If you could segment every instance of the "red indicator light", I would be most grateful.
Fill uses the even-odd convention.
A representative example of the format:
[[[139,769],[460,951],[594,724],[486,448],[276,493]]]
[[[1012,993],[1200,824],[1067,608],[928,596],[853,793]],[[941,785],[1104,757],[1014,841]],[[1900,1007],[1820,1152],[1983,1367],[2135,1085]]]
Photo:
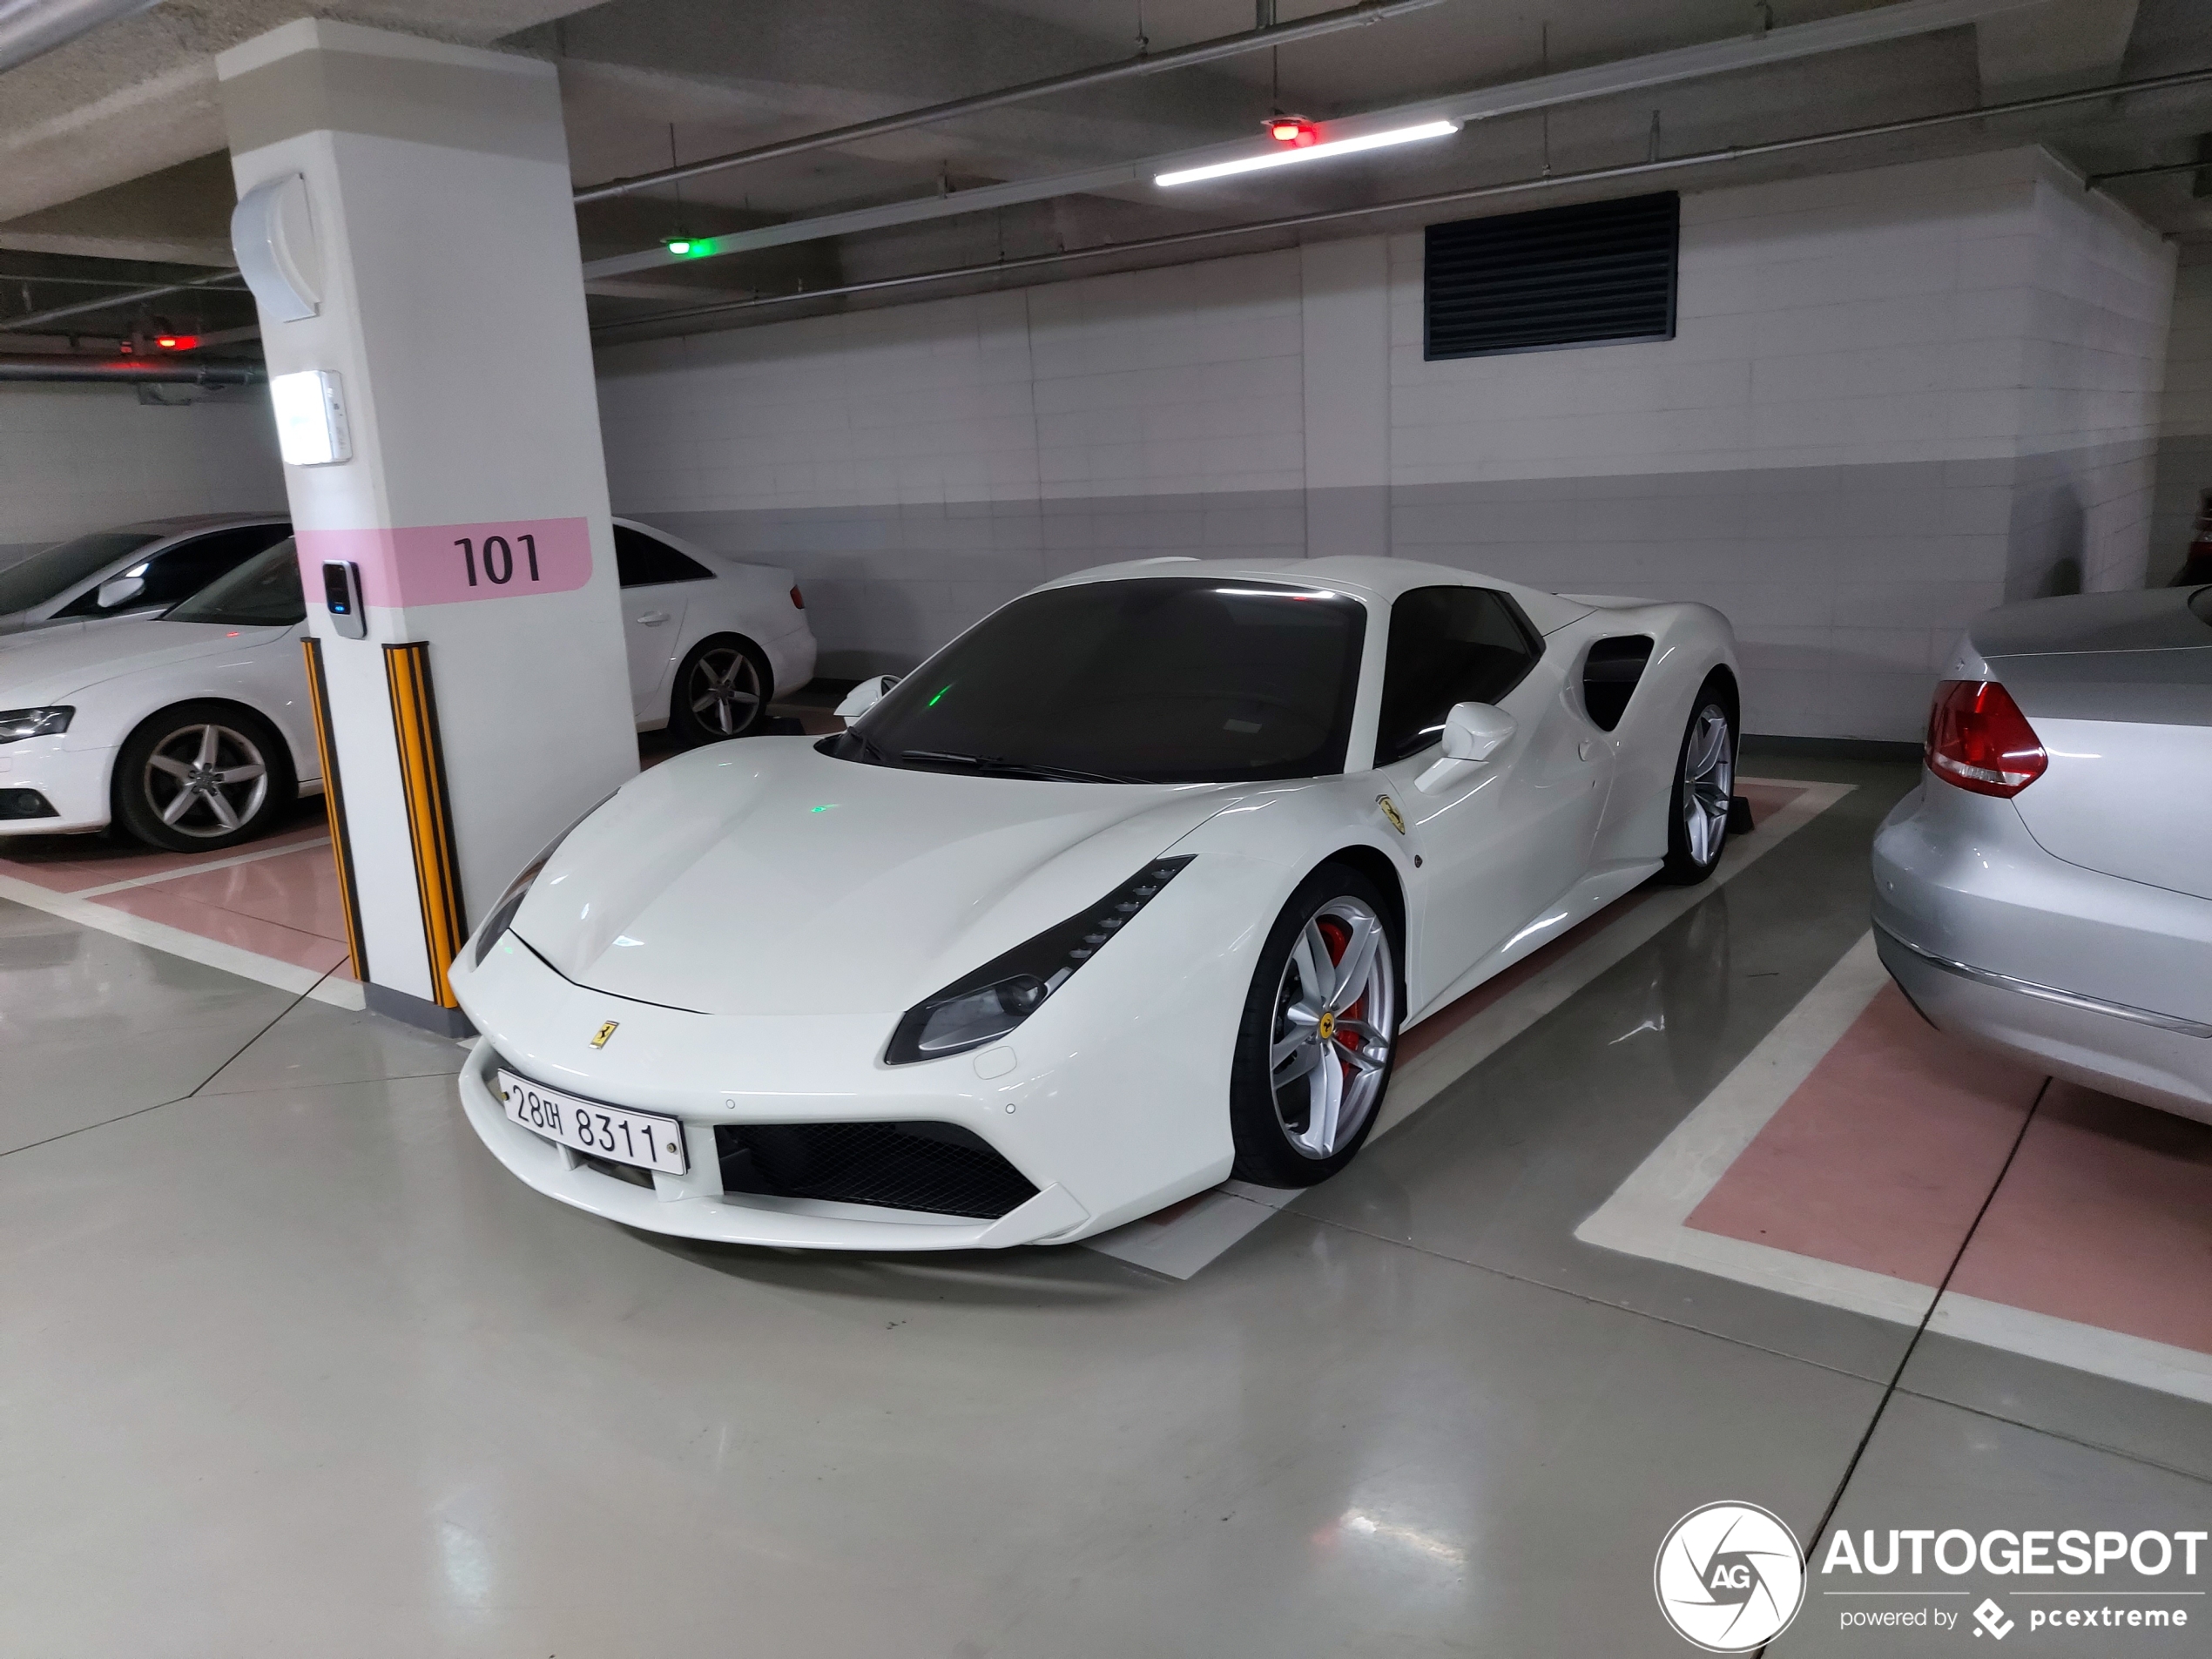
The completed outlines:
[[[1311,122],[1297,117],[1278,117],[1270,120],[1266,126],[1270,136],[1278,142],[1296,147],[1305,147],[1318,142],[1318,131]]]
[[[155,343],[161,348],[166,350],[190,350],[197,347],[199,342],[198,335],[165,334],[157,337]]]

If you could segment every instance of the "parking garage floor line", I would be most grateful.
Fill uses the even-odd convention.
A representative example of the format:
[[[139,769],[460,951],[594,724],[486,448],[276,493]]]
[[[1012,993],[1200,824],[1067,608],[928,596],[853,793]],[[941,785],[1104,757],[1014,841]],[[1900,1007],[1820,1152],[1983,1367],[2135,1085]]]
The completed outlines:
[[[1405,1049],[1370,1142],[1379,1139],[1530,1027],[1851,792],[1853,785],[1770,778],[1742,778],[1737,784],[1752,803],[1756,827],[1751,835],[1732,839],[1712,880],[1692,888],[1639,888],[1446,1008],[1407,1034]],[[1200,1271],[1296,1198],[1299,1194],[1231,1182],[1086,1241],[1086,1247],[1173,1278],[1185,1279]]]
[[[1925,1027],[1890,984],[1868,934],[1575,1231],[1585,1241],[2199,1401],[2212,1402],[2212,1317],[2202,1293],[2202,1263],[2212,1257],[2212,1128],[2061,1083],[1962,1045]]]

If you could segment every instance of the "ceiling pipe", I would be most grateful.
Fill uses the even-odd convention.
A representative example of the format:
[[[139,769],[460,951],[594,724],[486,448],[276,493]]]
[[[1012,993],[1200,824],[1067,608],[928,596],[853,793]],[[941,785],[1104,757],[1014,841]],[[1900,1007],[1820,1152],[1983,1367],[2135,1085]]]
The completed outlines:
[[[1263,4],[1260,24],[1252,30],[1157,53],[1143,52],[1130,60],[1024,84],[586,187],[575,192],[573,201],[581,205],[728,170],[859,141],[1034,99],[1133,78],[1150,76],[1373,24],[1440,3],[1443,0],[1361,0],[1361,3],[1285,24],[1271,24],[1271,7]]]
[[[1363,206],[1191,231],[782,294],[678,309],[598,325],[594,337],[685,320],[1038,269],[1118,255],[1162,251],[1236,238],[1268,234],[1587,185],[1629,180],[1867,138],[1884,137],[2141,93],[2212,84],[2212,67],[2085,90],[2050,94],[1931,116],[1904,118],[1759,143],[1728,146],[1664,158],[1547,175]]]
[[[73,357],[59,354],[0,354],[0,382],[190,383],[205,386],[261,384],[268,378],[263,364],[127,358],[108,360]]]
[[[243,279],[236,270],[227,270],[187,282],[147,287],[15,317],[0,316],[0,334],[31,333],[50,324],[81,315],[138,304],[178,294],[243,284]]]
[[[104,24],[151,8],[158,0],[0,0],[0,72],[29,61]]]
[[[2041,0],[1902,0],[1893,3],[1808,23],[1556,72],[1325,122],[1327,137],[1348,138],[1440,120],[1464,122],[1553,107],[1966,25]],[[1157,173],[1209,165],[1255,154],[1255,140],[1245,140],[1062,174],[1018,180],[698,239],[684,256],[660,246],[587,263],[583,271],[587,281],[694,263],[698,260],[1073,195],[1146,184]]]

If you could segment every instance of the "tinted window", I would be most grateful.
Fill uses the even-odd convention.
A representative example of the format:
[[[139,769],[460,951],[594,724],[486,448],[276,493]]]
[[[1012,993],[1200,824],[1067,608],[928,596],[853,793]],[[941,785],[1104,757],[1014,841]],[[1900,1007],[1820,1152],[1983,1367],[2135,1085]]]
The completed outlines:
[[[1383,765],[1438,742],[1449,709],[1460,702],[1497,703],[1518,684],[1541,653],[1541,642],[1505,596],[1488,590],[1453,586],[1414,590],[1400,597],[1393,606],[1375,761]]]
[[[188,597],[289,533],[287,526],[280,523],[223,530],[180,543],[118,573],[118,577],[140,573],[145,583],[143,590],[114,610],[118,611],[169,606]],[[98,587],[81,595],[57,614],[64,617],[86,617],[110,614],[99,603]]]
[[[666,543],[637,530],[617,524],[613,529],[620,587],[628,588],[711,579],[712,573]]]
[[[1180,782],[1309,777],[1342,770],[1365,631],[1365,607],[1347,597],[1287,586],[1176,577],[1089,583],[1027,596],[995,613],[906,678],[850,732],[824,745],[827,752],[878,763],[965,770],[961,756],[992,764],[986,770],[1085,772],[1113,781]]]
[[[249,627],[296,624],[305,619],[306,609],[293,538],[288,536],[172,610],[165,619]]]
[[[0,571],[0,614],[26,610],[45,603],[158,537],[145,532],[98,532],[48,547]]]

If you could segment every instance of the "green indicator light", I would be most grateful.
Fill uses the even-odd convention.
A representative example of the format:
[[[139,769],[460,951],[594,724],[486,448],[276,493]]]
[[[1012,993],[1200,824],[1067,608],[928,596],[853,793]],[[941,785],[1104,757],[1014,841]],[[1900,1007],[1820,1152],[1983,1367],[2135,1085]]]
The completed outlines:
[[[929,699],[927,706],[933,707],[936,705],[951,688],[950,682]]]
[[[838,803],[820,805],[810,808],[810,812],[813,813],[820,813],[834,809]]]
[[[688,239],[676,238],[668,240],[665,244],[668,250],[672,255],[682,257],[691,255],[697,245]]]

